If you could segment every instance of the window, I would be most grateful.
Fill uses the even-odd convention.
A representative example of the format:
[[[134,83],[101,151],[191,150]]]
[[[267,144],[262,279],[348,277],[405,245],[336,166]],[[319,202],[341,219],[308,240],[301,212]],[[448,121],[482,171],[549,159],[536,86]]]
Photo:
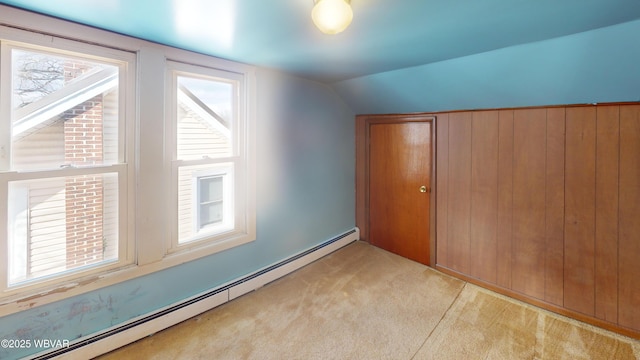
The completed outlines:
[[[171,124],[167,142],[170,146],[168,157],[171,161],[171,192],[175,201],[170,214],[174,229],[169,249],[173,252],[196,246],[215,246],[222,243],[227,247],[253,240],[249,225],[249,196],[248,168],[246,92],[244,74],[226,71],[172,61],[169,65],[169,78],[170,87],[168,104]]]
[[[27,298],[35,306],[95,290],[191,261],[255,239],[255,141],[253,108],[255,81],[253,67],[60,21],[39,21],[42,17],[29,13],[16,28],[0,24],[0,317],[21,310],[16,299]]]
[[[220,176],[214,176],[198,177],[198,194],[197,205],[198,219],[197,230],[199,231],[213,225],[221,223],[225,220],[227,216],[224,216],[223,206],[227,203],[223,201],[223,176],[219,175]]]
[[[232,192],[233,175],[229,166],[222,166],[219,171],[207,171],[200,173],[195,172],[195,181],[194,188],[198,190],[195,192],[196,196],[192,201],[194,205],[194,233],[213,233],[231,229],[234,222]]]
[[[2,40],[0,49],[2,82],[0,108],[0,199],[6,199],[6,206],[0,210],[7,232],[0,237],[6,258],[1,271],[0,288],[6,292],[43,283],[47,284],[117,267],[132,261],[132,250],[124,226],[123,216],[126,212],[128,170],[125,153],[125,103],[127,71],[134,56],[124,52],[115,56],[113,50],[105,51],[97,47],[83,45],[83,51],[69,50],[71,42],[62,40],[60,49]]]

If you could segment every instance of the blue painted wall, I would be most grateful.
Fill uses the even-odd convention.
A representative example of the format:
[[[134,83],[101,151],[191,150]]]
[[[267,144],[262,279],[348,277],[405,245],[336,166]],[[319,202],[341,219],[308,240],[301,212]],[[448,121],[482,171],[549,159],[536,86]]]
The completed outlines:
[[[334,88],[357,114],[422,112],[567,104],[636,101],[640,101],[640,20],[545,41],[516,46],[431,64],[371,75],[335,83]]]
[[[257,76],[257,241],[182,265],[83,295],[0,318],[0,339],[29,339],[40,338],[72,340],[110,327],[217,286],[281,260],[351,229],[355,226],[354,171],[355,166],[353,114],[329,86],[266,70],[259,70]],[[42,349],[9,350],[0,348],[0,359],[18,358]]]

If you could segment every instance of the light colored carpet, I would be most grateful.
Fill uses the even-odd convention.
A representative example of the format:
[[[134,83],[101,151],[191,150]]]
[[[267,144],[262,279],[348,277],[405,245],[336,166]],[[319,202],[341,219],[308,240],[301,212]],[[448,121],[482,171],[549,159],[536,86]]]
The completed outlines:
[[[417,354],[414,359],[569,359],[640,359],[640,342],[564,317],[549,312],[494,293],[470,284],[467,284],[454,304]]]
[[[356,242],[258,290],[182,323],[101,357],[100,359],[469,359],[640,359],[640,342],[553,314],[499,295],[440,273],[432,269],[361,242]]]

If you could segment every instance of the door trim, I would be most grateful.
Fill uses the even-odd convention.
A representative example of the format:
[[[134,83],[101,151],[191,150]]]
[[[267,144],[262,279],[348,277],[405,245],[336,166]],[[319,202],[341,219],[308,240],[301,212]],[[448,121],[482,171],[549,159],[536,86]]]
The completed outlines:
[[[355,211],[356,225],[360,231],[360,239],[369,243],[369,146],[369,137],[371,125],[385,123],[426,122],[431,122],[431,177],[429,242],[430,254],[430,266],[435,267],[436,261],[436,193],[436,142],[437,140],[435,136],[437,123],[436,116],[425,114],[393,114],[389,115],[357,115],[355,121],[356,168],[355,175],[356,208]]]

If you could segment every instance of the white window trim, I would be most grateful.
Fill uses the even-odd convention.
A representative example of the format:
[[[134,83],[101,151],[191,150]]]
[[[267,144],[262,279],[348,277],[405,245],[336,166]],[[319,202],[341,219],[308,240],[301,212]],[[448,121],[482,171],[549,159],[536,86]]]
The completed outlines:
[[[212,246],[199,247],[173,253],[167,251],[168,228],[158,225],[166,222],[167,197],[158,195],[166,191],[167,161],[164,151],[165,147],[164,122],[166,108],[157,105],[165,99],[165,90],[166,59],[243,74],[243,84],[247,95],[243,110],[247,113],[245,127],[238,130],[244,134],[246,140],[241,149],[246,155],[246,161],[235,169],[236,176],[242,176],[247,180],[236,193],[247,194],[240,201],[247,206],[241,219],[236,220],[245,222],[245,232],[239,236],[247,242],[256,238],[255,189],[255,68],[251,66],[153,43],[3,5],[0,5],[0,28],[3,38],[10,38],[17,42],[34,43],[33,38],[39,38],[34,42],[46,47],[64,45],[71,51],[83,53],[87,44],[93,44],[108,52],[137,54],[137,60],[126,69],[129,74],[136,74],[125,79],[127,88],[126,119],[135,119],[119,129],[127,135],[127,142],[122,144],[127,155],[124,165],[130,167],[122,178],[121,191],[127,194],[126,211],[121,212],[121,231],[134,240],[128,252],[134,256],[131,265],[78,278],[70,279],[60,284],[24,289],[14,294],[0,294],[0,317],[82,294],[146,275],[218,252],[238,245],[232,240],[219,242]],[[6,242],[0,242],[0,261],[7,263]],[[7,203],[7,191],[0,187],[0,203]],[[5,214],[0,214],[0,232],[7,227]],[[0,146],[0,162],[8,152]],[[0,181],[6,181],[9,174],[0,172]],[[9,128],[0,120],[0,132],[5,131]],[[7,91],[6,84],[0,83],[0,91]],[[72,174],[78,169],[64,169]],[[0,273],[6,279],[6,273]]]
[[[167,192],[172,194],[172,201],[168,207],[170,226],[170,235],[167,241],[167,252],[170,256],[195,253],[210,255],[255,240],[255,202],[255,188],[254,177],[255,162],[252,148],[254,141],[249,138],[253,133],[253,114],[249,99],[254,98],[252,90],[252,72],[223,69],[214,61],[196,62],[186,62],[186,58],[172,59],[167,61],[166,87],[167,91],[166,110],[166,158],[171,159],[169,167],[170,186]],[[179,96],[177,82],[179,76],[210,78],[237,83],[238,103],[234,105],[235,118],[231,122],[231,140],[232,152],[231,156],[218,158],[207,158],[199,160],[177,160],[177,101]],[[233,185],[234,223],[231,229],[220,233],[196,235],[197,241],[178,242],[177,205],[177,183],[179,167],[187,165],[209,165],[224,164],[233,162],[234,181]]]
[[[0,272],[0,298],[7,298],[44,289],[62,286],[78,279],[94,276],[134,264],[135,256],[132,228],[127,227],[127,215],[134,203],[129,198],[130,187],[133,182],[133,172],[129,165],[133,163],[133,154],[126,154],[125,150],[133,148],[133,122],[125,119],[135,119],[134,100],[135,54],[131,53],[65,39],[58,39],[52,44],[51,37],[20,30],[6,29],[0,40],[0,61],[5,64],[12,64],[11,55],[12,49],[42,51],[66,56],[79,54],[85,58],[114,65],[119,68],[119,121],[118,125],[119,133],[118,163],[113,165],[20,171],[10,170],[11,148],[11,123],[5,119],[11,119],[12,96],[11,81],[6,81],[0,84],[0,106],[1,130],[5,137],[0,137],[0,196],[3,204],[8,204],[8,182],[47,178],[116,173],[119,179],[118,190],[118,221],[120,225],[118,231],[118,259],[62,272],[56,275],[40,277],[9,285],[9,254],[7,234],[8,228],[8,206],[0,207],[0,227],[4,233],[0,248],[4,255]],[[4,66],[0,77],[4,79],[12,79],[11,68]]]

